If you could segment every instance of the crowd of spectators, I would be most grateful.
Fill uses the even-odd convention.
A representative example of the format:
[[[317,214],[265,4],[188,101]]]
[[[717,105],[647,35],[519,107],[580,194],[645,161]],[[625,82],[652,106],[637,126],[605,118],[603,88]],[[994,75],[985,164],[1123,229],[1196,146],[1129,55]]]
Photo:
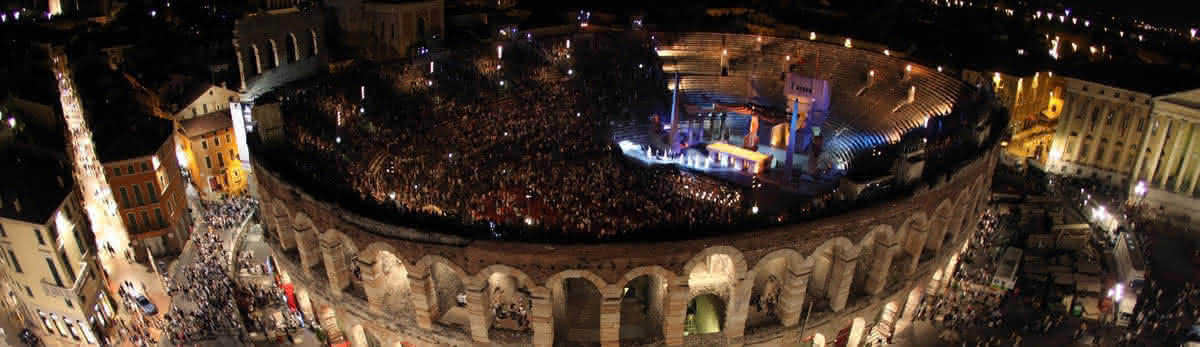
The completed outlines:
[[[554,230],[567,234],[603,237],[669,224],[681,226],[731,222],[748,213],[740,190],[711,178],[671,169],[648,167],[625,161],[606,131],[610,121],[638,113],[648,120],[652,112],[665,112],[670,99],[651,48],[643,41],[601,37],[593,46],[577,43],[575,51],[524,40],[505,43],[503,59],[498,59],[494,47],[479,51],[461,50],[430,63],[422,62],[403,68],[377,68],[354,70],[332,78],[342,82],[320,83],[281,92],[293,154],[309,159],[283,163],[318,185],[338,185],[327,177],[345,177],[337,198],[353,197],[410,212],[449,216],[470,224]],[[702,186],[711,192],[694,193]]]

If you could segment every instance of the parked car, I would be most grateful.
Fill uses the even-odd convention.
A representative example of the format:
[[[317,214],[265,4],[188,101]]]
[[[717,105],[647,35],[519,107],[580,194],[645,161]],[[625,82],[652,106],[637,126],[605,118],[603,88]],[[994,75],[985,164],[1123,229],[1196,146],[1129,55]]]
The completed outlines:
[[[157,308],[150,300],[143,295],[138,294],[135,298],[135,300],[140,308],[141,308],[144,314],[153,316],[158,313]]]

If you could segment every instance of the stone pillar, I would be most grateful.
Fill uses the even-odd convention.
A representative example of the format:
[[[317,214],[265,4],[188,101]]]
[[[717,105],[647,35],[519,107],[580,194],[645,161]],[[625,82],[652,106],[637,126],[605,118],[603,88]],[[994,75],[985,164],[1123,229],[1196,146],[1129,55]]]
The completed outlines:
[[[684,323],[688,302],[690,298],[690,288],[687,282],[687,276],[679,276],[671,280],[668,289],[668,295],[666,305],[666,311],[663,317],[664,341],[667,346],[683,346]]]
[[[468,319],[470,323],[470,330],[472,341],[479,345],[487,345],[489,342],[489,334],[490,320],[488,299],[483,287],[483,283],[464,283],[467,300],[467,305]]]
[[[339,237],[332,240],[321,240],[320,243],[321,252],[329,283],[330,291],[332,295],[339,295],[350,283],[348,266],[344,253],[342,241]]]
[[[1067,156],[1063,156],[1074,165],[1081,165],[1083,144],[1087,141],[1087,134],[1090,133],[1090,111],[1094,107],[1089,103],[1082,101],[1076,119],[1071,123],[1073,130],[1075,126],[1079,127],[1078,136],[1076,136],[1078,143],[1074,151]]]
[[[1176,157],[1181,157],[1182,161],[1177,172],[1175,174],[1175,180],[1170,190],[1177,193],[1181,192],[1182,183],[1184,182],[1184,176],[1187,172],[1188,166],[1192,164],[1193,160],[1192,151],[1196,144],[1195,135],[1197,124],[1193,123],[1187,123],[1187,127],[1183,128],[1188,130],[1188,139],[1180,146],[1178,146],[1172,151],[1180,154]]]
[[[1147,184],[1152,187],[1154,186],[1155,176],[1158,166],[1159,158],[1161,157],[1166,138],[1166,134],[1172,121],[1168,118],[1162,120],[1157,139],[1154,146],[1151,150],[1151,155],[1147,164],[1149,170],[1146,176]]]
[[[533,337],[532,342],[534,347],[552,347],[554,340],[554,323],[552,298],[548,289],[544,287],[536,287],[531,290],[532,311],[530,317],[530,321],[533,331]]]
[[[835,312],[839,312],[845,307],[853,280],[855,267],[857,263],[858,252],[854,249],[835,252],[828,280],[827,293],[831,309]]]
[[[1197,167],[1194,173],[1193,172],[1189,183],[1187,188],[1180,192],[1190,198],[1194,195],[1198,180],[1200,180],[1200,167]],[[1200,150],[1200,145],[1193,143],[1193,149],[1189,152],[1189,156],[1193,156],[1197,150]]]
[[[1141,141],[1137,142],[1138,146],[1136,147],[1137,155],[1135,160],[1132,178],[1134,185],[1141,179],[1143,167],[1143,163],[1151,147],[1150,140],[1150,130],[1154,118],[1152,114],[1146,114],[1146,128],[1142,135]],[[1133,194],[1132,190],[1128,193],[1131,195]]]
[[[726,317],[724,331],[727,338],[727,346],[741,346],[745,328],[745,322],[747,317],[749,306],[749,299],[754,282],[753,278],[742,278],[736,280],[726,311]]]
[[[1174,173],[1175,167],[1179,161],[1183,146],[1182,141],[1188,126],[1187,122],[1180,120],[1175,120],[1173,124],[1171,144],[1169,148],[1170,152],[1163,162],[1164,166],[1161,170],[1160,182],[1162,190],[1169,190],[1169,181]]]
[[[319,244],[316,239],[315,231],[310,228],[309,229],[295,230],[295,235],[297,239],[297,246],[303,270],[307,272],[311,275],[310,269],[320,262],[322,256]]]
[[[367,298],[368,308],[379,313],[383,313],[386,311],[384,302],[387,289],[380,279],[386,277],[386,273],[377,273],[375,263],[375,259],[357,258],[355,266],[359,269],[362,282]]]
[[[433,294],[431,286],[431,277],[427,274],[420,274],[414,271],[408,273],[408,280],[410,287],[410,299],[414,308],[417,325],[424,330],[432,330],[433,315],[436,311],[436,298]]]
[[[620,329],[621,293],[623,288],[615,288],[615,286],[601,289],[603,293],[600,311],[600,339],[602,347],[620,347]]]
[[[905,265],[905,274],[910,274],[915,271],[924,248],[923,246],[928,235],[927,230],[923,229],[925,226],[912,225],[908,235],[909,239],[906,245],[904,246],[907,254],[912,258],[908,259],[909,263]]]
[[[779,317],[781,324],[787,327],[796,326],[800,321],[804,306],[808,281],[811,275],[812,269],[811,263],[806,263],[804,266],[794,269],[789,266],[788,271],[784,276],[783,286],[780,290],[779,307]]]
[[[891,266],[893,256],[899,248],[898,242],[891,240],[887,240],[880,238],[874,246],[872,262],[868,271],[865,287],[865,291],[870,295],[876,295],[880,293],[886,284]]]

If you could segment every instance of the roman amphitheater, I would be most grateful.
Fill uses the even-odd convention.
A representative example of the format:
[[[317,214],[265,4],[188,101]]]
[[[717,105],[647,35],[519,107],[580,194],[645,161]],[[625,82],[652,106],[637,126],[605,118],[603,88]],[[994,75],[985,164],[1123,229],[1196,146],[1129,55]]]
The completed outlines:
[[[260,215],[280,276],[305,317],[330,335],[343,335],[352,346],[581,345],[664,345],[859,346],[887,339],[908,329],[923,297],[942,290],[985,207],[997,158],[996,131],[973,128],[970,156],[956,163],[927,168],[909,191],[830,216],[751,230],[731,230],[721,235],[657,243],[627,241],[574,244],[529,243],[518,240],[478,240],[382,223],[328,201],[320,201],[257,161],[254,165],[262,207]],[[820,59],[820,67],[808,73],[830,81],[833,88],[831,114],[824,119],[825,132],[840,134],[827,140],[827,160],[848,162],[855,150],[900,141],[903,133],[949,112],[975,88],[942,73],[873,50],[807,40],[719,34],[658,34],[664,71],[685,73],[682,86],[697,105],[725,97],[736,103],[755,97],[756,79],[773,80],[789,68],[787,61]],[[529,328],[513,328],[512,312],[518,312]],[[515,303],[511,309],[496,309],[496,302]]]

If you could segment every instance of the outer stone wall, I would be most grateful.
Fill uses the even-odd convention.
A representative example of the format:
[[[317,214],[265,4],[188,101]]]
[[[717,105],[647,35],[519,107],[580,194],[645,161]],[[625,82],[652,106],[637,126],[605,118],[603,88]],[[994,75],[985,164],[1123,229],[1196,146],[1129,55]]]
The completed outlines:
[[[391,347],[392,343],[471,345],[501,344],[546,346],[576,338],[588,339],[607,347],[627,343],[619,334],[625,285],[645,274],[666,287],[653,303],[661,337],[650,340],[669,345],[724,343],[730,345],[787,345],[812,335],[833,344],[843,329],[851,329],[851,342],[867,343],[868,331],[879,327],[884,306],[903,308],[887,323],[889,331],[903,327],[914,294],[940,290],[939,280],[951,272],[986,203],[998,152],[993,147],[931,186],[919,188],[912,196],[816,221],[758,231],[731,230],[724,236],[660,243],[618,243],[554,245],[472,240],[382,224],[317,200],[255,163],[263,222],[271,236],[281,270],[288,272],[298,291],[305,290],[318,311],[328,308],[336,310],[339,324],[354,346],[365,336]],[[488,329],[494,322],[488,296],[490,277],[507,276],[528,295],[531,332],[524,337],[501,339]],[[569,279],[582,279],[599,290],[599,327],[567,330],[581,336],[555,336],[556,321],[564,322],[572,312],[589,308],[553,309],[565,301],[563,285]],[[717,288],[726,307],[721,334],[683,336],[687,303],[698,295],[692,287]],[[748,324],[752,299],[766,295],[754,285],[756,276],[767,273],[781,282],[778,297],[778,322],[761,326]],[[437,303],[448,294],[438,290],[449,277],[461,281],[462,292],[468,302],[459,308]],[[407,292],[406,305],[385,304],[387,293]],[[324,271],[358,267],[361,279],[346,271]],[[458,313],[470,319],[447,324]],[[782,259],[785,266],[761,266]],[[399,265],[380,266],[383,258]],[[365,288],[366,294],[354,294],[358,286]],[[389,273],[403,268],[407,276]]]

